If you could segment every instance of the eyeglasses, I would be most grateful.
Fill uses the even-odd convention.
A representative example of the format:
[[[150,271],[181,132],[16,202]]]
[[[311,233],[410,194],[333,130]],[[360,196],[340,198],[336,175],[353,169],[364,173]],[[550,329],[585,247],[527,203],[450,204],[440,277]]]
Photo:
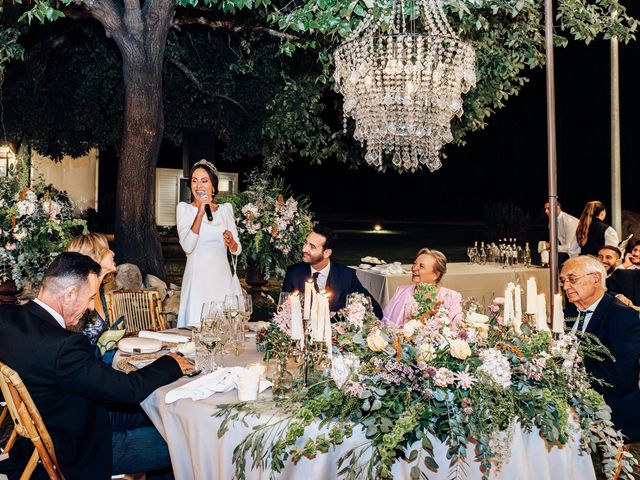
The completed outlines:
[[[561,285],[563,285],[568,281],[571,285],[575,285],[579,279],[589,275],[595,274],[597,272],[592,272],[577,276],[573,275],[569,275],[566,277],[560,276],[559,279]]]

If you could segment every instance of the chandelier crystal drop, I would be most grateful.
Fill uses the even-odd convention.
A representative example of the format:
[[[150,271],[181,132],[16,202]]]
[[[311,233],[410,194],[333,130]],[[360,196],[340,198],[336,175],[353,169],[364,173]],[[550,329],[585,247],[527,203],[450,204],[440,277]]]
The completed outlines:
[[[344,96],[345,129],[347,115],[355,120],[354,138],[366,147],[365,161],[382,171],[391,164],[396,170],[413,172],[425,166],[432,172],[442,167],[439,155],[443,146],[453,140],[450,124],[454,116],[460,117],[463,112],[461,95],[469,91],[476,83],[474,50],[470,44],[461,41],[449,25],[443,10],[441,0],[394,0],[391,16],[382,15],[375,20],[372,11],[368,12],[362,22],[335,51],[335,89]],[[423,31],[416,31],[416,24],[421,24]]]

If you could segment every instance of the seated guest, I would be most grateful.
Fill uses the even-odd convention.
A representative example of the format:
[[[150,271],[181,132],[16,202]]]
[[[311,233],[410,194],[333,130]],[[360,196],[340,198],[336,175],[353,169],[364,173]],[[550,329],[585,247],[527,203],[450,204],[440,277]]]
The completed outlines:
[[[355,270],[341,265],[330,259],[335,246],[336,238],[335,233],[327,227],[316,225],[313,230],[308,236],[303,247],[303,261],[288,267],[283,283],[282,292],[304,291],[306,281],[312,279],[317,292],[325,288],[331,294],[329,302],[330,311],[335,312],[345,307],[347,295],[354,293],[363,293],[371,298],[374,313],[378,318],[382,318],[382,309],[378,303],[362,285],[358,279]]]
[[[634,245],[631,251],[626,255],[623,264],[619,267],[622,269],[627,269],[631,270],[636,269],[640,269],[640,239]]]
[[[107,275],[116,271],[116,267],[114,259],[114,253],[109,247],[108,240],[103,234],[97,233],[90,233],[85,235],[80,235],[71,240],[67,248],[68,252],[77,252],[90,257],[95,261],[99,263],[101,267],[101,271],[98,277],[98,290],[94,310],[87,311],[79,323],[79,326],[87,337],[91,344],[95,346],[101,334],[109,328],[110,320],[108,317],[104,288],[104,281]]]
[[[607,278],[606,283],[608,291],[624,304],[633,308],[640,309],[640,270],[632,269],[617,269],[612,275]]]
[[[56,455],[65,479],[110,479],[112,474],[139,472],[159,469],[169,465],[168,449],[159,433],[139,414],[111,413],[106,406],[111,403],[120,410],[126,405],[136,405],[159,387],[175,381],[194,367],[184,358],[174,354],[163,356],[148,366],[129,374],[117,371],[94,357],[93,349],[84,335],[66,330],[78,322],[87,308],[93,309],[101,266],[87,256],[73,252],[64,252],[55,258],[45,273],[38,298],[23,305],[0,305],[0,360],[18,372],[32,397],[52,438]]]
[[[447,260],[444,254],[439,251],[423,248],[417,254],[412,267],[412,281],[415,285],[400,286],[396,290],[395,294],[384,309],[383,324],[400,327],[405,323],[405,306],[415,304],[414,296],[416,285],[422,283],[438,285],[447,270]],[[443,302],[444,306],[448,309],[450,319],[453,320],[462,318],[461,293],[444,287],[438,286],[436,295],[438,300]]]
[[[617,269],[620,264],[621,256],[622,256],[621,252],[617,247],[609,245],[604,245],[598,252],[598,258],[605,268],[608,277]]]
[[[603,380],[609,386],[603,386],[594,381],[593,388],[602,394],[612,411],[612,421],[628,438],[630,443],[640,442],[640,411],[637,407],[640,403],[640,391],[637,386],[640,373],[640,318],[637,312],[623,304],[606,292],[605,279],[606,273],[602,264],[592,257],[580,256],[566,260],[561,272],[560,281],[569,301],[577,307],[579,315],[573,328],[596,336],[611,353],[615,361],[605,356],[603,361],[591,358],[584,358],[585,369],[594,377]]]

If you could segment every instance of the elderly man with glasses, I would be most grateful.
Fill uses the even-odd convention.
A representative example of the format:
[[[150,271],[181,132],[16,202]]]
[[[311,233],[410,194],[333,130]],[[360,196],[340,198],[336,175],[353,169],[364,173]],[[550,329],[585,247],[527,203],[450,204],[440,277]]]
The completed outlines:
[[[607,293],[605,284],[606,276],[605,268],[597,259],[587,256],[580,256],[569,259],[563,266],[560,277],[560,281],[569,301],[578,308],[578,316],[573,328],[594,335],[608,348],[615,360],[606,357],[602,362],[591,358],[584,359],[586,369],[592,376],[606,382],[607,386],[594,382],[593,387],[600,392],[611,409],[613,422],[629,439],[629,443],[640,442],[640,411],[637,407],[640,403],[640,392],[638,385],[640,374],[640,318],[637,311],[626,306]]]

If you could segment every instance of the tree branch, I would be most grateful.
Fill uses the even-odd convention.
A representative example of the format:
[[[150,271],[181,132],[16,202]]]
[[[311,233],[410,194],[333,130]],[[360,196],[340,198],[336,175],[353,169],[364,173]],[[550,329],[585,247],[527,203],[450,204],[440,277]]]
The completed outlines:
[[[121,10],[119,6],[114,3],[113,0],[85,0],[83,3],[85,9],[90,13],[92,17],[99,21],[105,29],[105,33],[107,37],[111,37],[119,43],[123,40],[124,32],[122,22]]]
[[[264,27],[247,25],[238,25],[230,21],[222,21],[209,19],[203,16],[197,17],[191,17],[181,16],[174,20],[174,26],[189,25],[200,25],[215,29],[221,29],[233,32],[234,33],[249,33],[253,32],[262,33],[287,41],[294,41],[299,40],[299,37],[281,32],[280,31]]]
[[[141,11],[140,0],[124,0],[125,10],[124,8],[123,21],[128,33],[134,37],[137,41],[141,41],[144,26]]]
[[[181,71],[190,82],[194,84],[197,89],[202,93],[210,97],[214,98],[216,97],[224,99],[233,104],[243,112],[247,117],[249,114],[242,104],[230,97],[226,95],[218,93],[213,93],[206,90],[205,86],[189,68],[185,64],[178,60],[173,58],[169,58],[168,61]]]

